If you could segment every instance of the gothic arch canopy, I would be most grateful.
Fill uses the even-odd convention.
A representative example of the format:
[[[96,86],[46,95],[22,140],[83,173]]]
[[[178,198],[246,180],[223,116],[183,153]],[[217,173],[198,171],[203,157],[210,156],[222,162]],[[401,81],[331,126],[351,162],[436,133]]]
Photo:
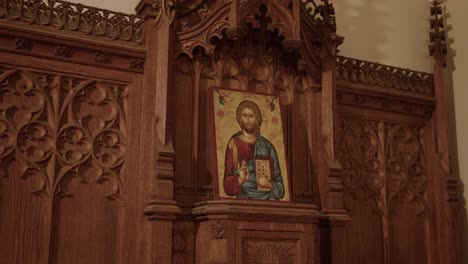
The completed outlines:
[[[184,54],[191,58],[197,48],[202,48],[207,55],[213,53],[220,39],[228,38],[235,40],[245,38],[249,29],[259,29],[263,27],[268,31],[276,34],[281,41],[281,45],[286,52],[294,51],[300,54],[299,69],[307,67],[311,71],[319,71],[320,65],[321,51],[323,47],[332,47],[327,50],[334,55],[337,45],[329,42],[336,42],[341,43],[341,38],[336,36],[336,30],[333,6],[326,0],[307,0],[299,1],[277,0],[254,0],[250,1],[242,0],[233,1],[229,0],[198,0],[196,1],[186,1],[178,2],[176,7],[177,15],[175,24],[176,38],[176,57]]]

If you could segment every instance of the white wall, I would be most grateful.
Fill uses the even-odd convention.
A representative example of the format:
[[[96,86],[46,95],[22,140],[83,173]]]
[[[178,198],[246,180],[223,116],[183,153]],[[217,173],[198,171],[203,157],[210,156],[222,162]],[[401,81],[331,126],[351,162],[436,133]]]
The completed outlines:
[[[429,0],[334,0],[336,10],[338,34],[345,37],[345,41],[340,49],[342,55],[410,69],[428,72],[432,71],[432,63],[428,53],[429,29]]]

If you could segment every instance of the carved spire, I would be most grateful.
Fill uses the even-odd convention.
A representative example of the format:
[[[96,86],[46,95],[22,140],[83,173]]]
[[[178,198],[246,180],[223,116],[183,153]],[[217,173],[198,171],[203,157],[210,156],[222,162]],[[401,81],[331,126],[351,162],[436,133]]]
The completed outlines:
[[[335,57],[338,52],[338,46],[343,43],[344,38],[336,34],[337,27],[336,23],[335,10],[333,5],[330,0],[301,0],[309,14],[317,24],[323,34],[322,38],[322,44],[325,45],[331,55]],[[317,2],[321,2],[318,5]]]
[[[164,19],[171,25],[175,18],[175,12],[176,0],[140,0],[136,8],[137,14],[145,19],[151,18],[155,19],[154,26],[159,26]]]
[[[442,13],[442,9],[441,5],[445,0],[435,0],[431,2],[431,12],[430,27],[431,25],[430,40],[429,51],[430,55],[434,57],[436,61],[440,62],[440,63],[444,68],[446,65],[446,60],[447,48],[446,39],[443,20]]]

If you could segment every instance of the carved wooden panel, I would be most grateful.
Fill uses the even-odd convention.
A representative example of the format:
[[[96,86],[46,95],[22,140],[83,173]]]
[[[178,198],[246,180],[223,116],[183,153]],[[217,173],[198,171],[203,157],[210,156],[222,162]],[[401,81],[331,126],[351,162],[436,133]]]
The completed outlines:
[[[342,178],[345,186],[345,203],[352,217],[352,221],[347,227],[347,232],[350,239],[348,246],[348,253],[353,256],[350,263],[382,263],[386,261],[397,263],[425,263],[428,252],[425,246],[425,242],[428,238],[426,230],[428,222],[426,190],[427,176],[425,172],[426,163],[423,147],[424,135],[420,127],[387,122],[341,117],[339,123],[339,140],[337,148],[344,171]],[[411,232],[411,238],[407,235]]]
[[[260,264],[269,263],[310,263],[312,256],[308,256],[306,252],[306,248],[303,234],[296,232],[272,232],[248,230],[238,230],[236,233],[236,263]]]
[[[22,247],[14,247],[26,252],[44,247],[41,252],[36,253],[42,264],[48,257],[48,245],[52,246],[49,258],[54,263],[72,263],[70,257],[76,256],[76,261],[107,261],[116,246],[117,221],[107,221],[111,219],[118,219],[118,206],[125,202],[124,184],[121,178],[127,148],[126,121],[128,84],[90,79],[66,74],[0,66],[0,173],[1,207],[3,211],[13,213],[2,217],[2,229],[23,227],[36,228],[36,237]],[[76,247],[78,241],[84,244],[99,242],[99,249],[90,253],[90,247]],[[21,254],[13,249],[6,258],[13,264]],[[10,226],[9,222],[23,217],[28,223]],[[24,233],[18,231],[18,240],[22,241],[27,238]],[[2,237],[10,232],[1,232]],[[27,211],[26,204],[31,210]]]
[[[51,73],[35,72],[19,69],[12,69],[1,67],[0,83],[1,89],[0,120],[4,137],[2,141],[2,175],[8,176],[4,170],[13,162],[17,163],[23,178],[34,178],[37,182],[30,191],[35,194],[47,196],[72,194],[67,190],[67,178],[82,178],[85,173],[91,173],[95,175],[97,183],[111,182],[107,197],[113,199],[122,197],[122,184],[119,175],[123,165],[126,148],[125,114],[127,86],[123,84],[88,80],[78,77],[60,75]]]
[[[339,123],[339,135],[338,148],[339,158],[342,164],[344,170],[342,178],[345,189],[344,199],[345,205],[349,211],[353,220],[346,226],[348,241],[347,245],[349,254],[354,257],[348,259],[350,263],[383,263],[383,238],[384,236],[381,217],[383,216],[384,206],[382,197],[385,184],[385,167],[383,159],[383,147],[379,131],[379,122],[343,119]]]
[[[424,152],[424,145],[423,141],[424,135],[422,129],[398,124],[386,124],[386,164],[387,190],[387,200],[389,212],[390,263],[427,263],[428,258],[427,245],[429,243],[427,231],[428,225],[428,210],[426,192],[428,179],[426,169],[426,162]]]

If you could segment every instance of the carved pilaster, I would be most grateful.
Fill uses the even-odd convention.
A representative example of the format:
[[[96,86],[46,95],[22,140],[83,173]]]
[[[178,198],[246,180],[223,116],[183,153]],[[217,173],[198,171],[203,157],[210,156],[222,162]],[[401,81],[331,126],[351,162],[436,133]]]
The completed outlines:
[[[313,1],[306,1],[305,7],[309,13],[314,19],[320,28],[320,49],[321,47],[320,56],[322,72],[321,81],[322,107],[321,111],[322,119],[322,133],[324,162],[320,177],[320,183],[326,191],[321,193],[322,205],[324,209],[324,214],[331,214],[342,217],[347,218],[347,215],[343,208],[343,186],[341,180],[341,175],[342,169],[340,164],[336,159],[334,150],[335,130],[337,120],[336,111],[336,56],[338,52],[338,46],[343,42],[343,38],[336,34],[336,25],[333,5],[327,0],[322,1],[321,5],[318,5]]]
[[[167,206],[173,200],[174,152],[172,138],[169,127],[171,121],[168,92],[172,83],[172,76],[170,61],[172,57],[172,47],[173,21],[175,17],[175,1],[165,0],[157,0],[153,1],[145,0],[141,0],[137,7],[137,11],[140,16],[144,17],[147,29],[146,44],[148,51],[145,68],[144,87],[144,99],[147,116],[144,117],[146,122],[150,123],[148,130],[143,132],[148,144],[143,144],[144,153],[153,153],[153,160],[149,161],[151,164],[151,171],[155,172],[154,178],[155,184],[151,194],[152,198],[146,211],[146,214],[151,215],[150,219],[158,219],[151,212],[162,212],[154,207],[160,204],[170,212],[174,212],[178,210]]]
[[[434,86],[436,101],[436,110],[432,120],[435,134],[435,152],[434,159],[436,166],[436,183],[438,187],[436,190],[436,199],[438,202],[439,211],[437,215],[437,224],[441,234],[438,246],[441,250],[439,263],[456,263],[457,252],[461,252],[461,243],[457,239],[459,233],[461,233],[457,224],[459,203],[458,198],[458,179],[450,174],[447,123],[447,118],[443,69],[446,65],[447,46],[444,26],[442,5],[440,0],[431,1],[430,14],[431,12],[430,27],[430,43],[429,50],[430,54],[434,59]]]
[[[174,158],[173,137],[171,132],[172,114],[170,103],[170,94],[172,83],[172,67],[171,63],[173,42],[175,10],[176,1],[166,0],[141,0],[137,7],[137,14],[144,18],[145,24],[147,55],[143,83],[143,91],[142,136],[141,155],[145,161],[141,164],[148,175],[144,178],[148,181],[144,199],[148,202],[144,212],[151,222],[144,231],[152,235],[145,236],[146,242],[151,248],[153,259],[164,261],[160,263],[172,263],[173,259],[171,250],[173,241],[173,221],[180,210],[173,198],[174,194]]]

